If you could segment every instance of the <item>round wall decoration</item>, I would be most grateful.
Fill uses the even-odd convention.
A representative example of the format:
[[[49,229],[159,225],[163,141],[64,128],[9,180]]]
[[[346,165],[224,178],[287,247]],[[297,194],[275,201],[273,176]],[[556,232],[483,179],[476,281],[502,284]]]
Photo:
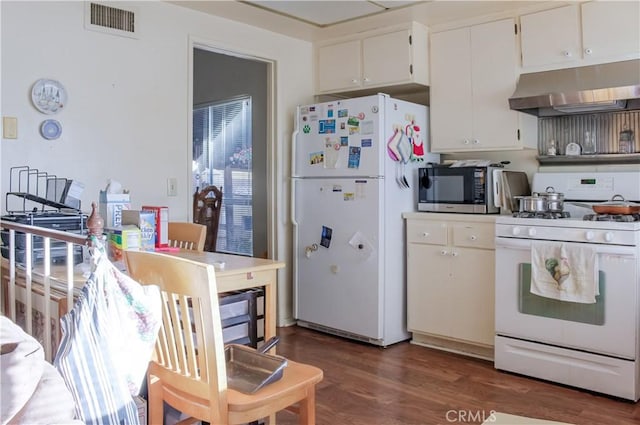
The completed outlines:
[[[48,140],[54,140],[60,137],[62,132],[62,128],[60,122],[52,119],[47,120],[43,121],[40,127],[40,133],[42,137]]]
[[[31,96],[33,104],[40,112],[47,114],[55,114],[64,108],[67,102],[67,94],[63,85],[59,81],[48,79],[40,79],[33,85]]]

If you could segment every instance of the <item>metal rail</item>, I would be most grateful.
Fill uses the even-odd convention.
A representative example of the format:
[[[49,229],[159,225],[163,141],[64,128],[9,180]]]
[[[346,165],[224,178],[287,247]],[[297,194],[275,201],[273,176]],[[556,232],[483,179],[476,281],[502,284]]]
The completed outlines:
[[[0,305],[4,314],[15,322],[17,318],[16,301],[23,302],[25,306],[24,331],[38,339],[45,349],[45,356],[48,361],[53,361],[51,318],[52,282],[56,283],[53,292],[58,294],[61,290],[66,301],[67,313],[74,305],[74,246],[87,246],[89,240],[87,236],[35,226],[20,224],[0,219],[0,227],[9,231],[8,258],[2,258],[2,275],[2,290],[0,290]],[[66,244],[66,265],[62,274],[52,275],[51,240],[63,242]],[[43,243],[44,259],[41,265],[35,266],[32,249],[34,236],[42,237]],[[16,258],[16,233],[24,234],[25,240],[25,255],[24,262],[18,262]],[[34,306],[44,320],[38,320],[44,324],[43,329],[34,329],[33,316]],[[41,338],[36,334],[43,332]]]

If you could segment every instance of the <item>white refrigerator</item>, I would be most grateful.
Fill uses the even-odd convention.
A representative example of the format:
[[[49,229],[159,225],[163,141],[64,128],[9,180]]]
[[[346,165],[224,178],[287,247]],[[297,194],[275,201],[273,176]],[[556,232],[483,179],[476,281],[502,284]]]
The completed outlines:
[[[294,315],[299,325],[377,345],[386,346],[409,338],[406,326],[405,228],[402,213],[417,210],[417,168],[429,162],[439,163],[439,155],[428,153],[428,108],[379,94],[297,107],[295,131],[292,140],[292,200]]]

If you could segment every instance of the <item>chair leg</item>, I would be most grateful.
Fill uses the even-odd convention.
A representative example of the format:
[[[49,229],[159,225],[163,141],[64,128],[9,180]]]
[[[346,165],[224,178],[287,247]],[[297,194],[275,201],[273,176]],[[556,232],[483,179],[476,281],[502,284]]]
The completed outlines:
[[[299,402],[299,425],[315,425],[315,388],[308,389],[307,397]]]
[[[148,375],[148,410],[149,414],[148,421],[149,424],[162,424],[164,419],[163,406],[162,384],[159,378],[152,375]]]

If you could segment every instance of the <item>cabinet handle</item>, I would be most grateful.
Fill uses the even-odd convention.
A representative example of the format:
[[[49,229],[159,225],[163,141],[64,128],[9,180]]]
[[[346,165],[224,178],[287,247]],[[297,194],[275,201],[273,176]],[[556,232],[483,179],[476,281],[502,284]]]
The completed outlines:
[[[456,257],[460,254],[457,252],[453,252],[452,251],[451,256]]]
[[[566,50],[565,49],[562,53],[564,57],[569,58],[573,55],[572,54],[570,51]]]
[[[477,240],[477,236],[476,235],[472,235],[468,238],[473,241]]]
[[[479,140],[478,139],[474,139],[473,142],[473,144],[479,144]]]
[[[428,238],[429,234],[428,232],[424,232],[423,231],[422,236],[426,238],[427,236]]]
[[[594,51],[590,48],[586,48],[584,51],[585,54],[587,55],[591,55],[593,52]]]
[[[354,79],[351,80],[353,84],[358,84],[359,82],[359,80],[354,78]]]
[[[449,254],[448,251],[444,250],[441,250],[441,255],[442,255],[444,256]]]
[[[370,78],[366,77],[363,78],[364,82],[370,82]]]
[[[468,139],[464,139],[463,144],[468,145],[470,144],[470,141]]]

